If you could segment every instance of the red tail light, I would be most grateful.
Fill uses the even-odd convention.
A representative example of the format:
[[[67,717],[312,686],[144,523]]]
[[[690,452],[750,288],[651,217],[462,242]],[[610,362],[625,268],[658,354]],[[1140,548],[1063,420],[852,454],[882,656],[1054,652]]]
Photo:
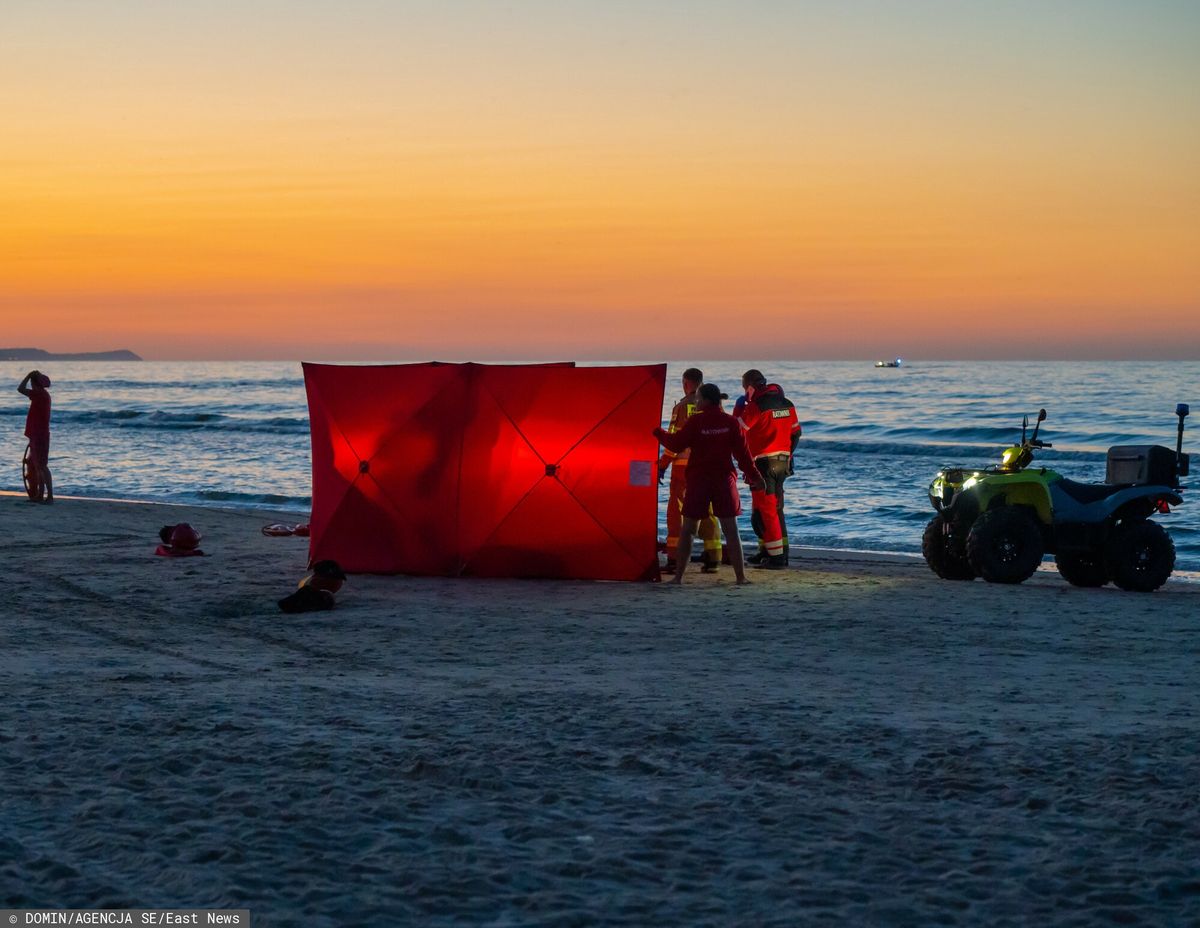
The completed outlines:
[[[1156,501],[1156,508],[1159,513],[1166,514],[1170,513],[1169,503],[1164,499],[1160,499]]]

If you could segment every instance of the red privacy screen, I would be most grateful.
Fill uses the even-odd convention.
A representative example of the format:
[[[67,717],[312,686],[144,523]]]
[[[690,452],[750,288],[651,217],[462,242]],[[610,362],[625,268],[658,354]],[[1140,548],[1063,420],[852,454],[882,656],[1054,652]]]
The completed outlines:
[[[429,363],[379,366],[303,365],[310,412],[313,472],[310,559],[334,559],[349,572],[635,580],[658,580],[657,536],[656,441],[650,432],[661,420],[666,365],[595,367]]]

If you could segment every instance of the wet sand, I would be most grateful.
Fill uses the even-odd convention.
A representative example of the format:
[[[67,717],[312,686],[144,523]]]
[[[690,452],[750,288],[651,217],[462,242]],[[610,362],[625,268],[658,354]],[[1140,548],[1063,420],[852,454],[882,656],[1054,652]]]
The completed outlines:
[[[1153,596],[1070,588],[1049,570],[1020,588],[938,582],[916,559],[805,551],[791,571],[755,574],[752,588],[690,572],[685,586],[352,577],[335,612],[283,617],[274,604],[304,573],[306,542],[260,535],[268,514],[67,500],[43,508],[6,496],[0,502],[6,580],[0,615],[0,905],[250,907],[258,924],[283,925],[1188,925],[1200,922],[1200,586],[1173,582]],[[158,526],[183,519],[200,527],[209,558],[153,558]]]

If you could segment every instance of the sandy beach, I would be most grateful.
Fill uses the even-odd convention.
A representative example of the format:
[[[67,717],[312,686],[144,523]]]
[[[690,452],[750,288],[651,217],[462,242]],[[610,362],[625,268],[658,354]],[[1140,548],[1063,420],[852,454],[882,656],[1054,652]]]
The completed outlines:
[[[0,606],[0,903],[6,906],[248,906],[260,925],[1140,925],[1183,926],[1200,921],[1200,685],[1200,585],[1174,581],[1152,596],[1070,588],[1050,569],[1020,588],[938,582],[919,559],[804,551],[786,573],[755,572],[752,588],[689,572],[686,586],[351,577],[334,612],[284,617],[274,605],[304,573],[307,542],[259,534],[273,514],[64,499],[46,508],[0,497],[7,584]],[[171,560],[152,556],[159,525],[185,520],[202,530],[207,558]]]

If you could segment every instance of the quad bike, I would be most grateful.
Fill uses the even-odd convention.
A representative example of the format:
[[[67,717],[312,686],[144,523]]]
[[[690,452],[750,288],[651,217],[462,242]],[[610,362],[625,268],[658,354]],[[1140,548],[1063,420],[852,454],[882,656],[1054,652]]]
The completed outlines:
[[[1176,407],[1178,425],[1176,450],[1160,446],[1118,446],[1108,449],[1106,483],[1080,484],[1044,467],[1032,468],[1035,450],[1052,447],[1037,436],[1047,411],[1040,409],[1032,435],[1027,437],[1028,417],[1023,422],[1021,443],[1003,451],[1000,464],[977,472],[953,467],[938,472],[928,492],[936,514],[924,532],[922,549],[926,562],[939,577],[949,580],[971,580],[979,576],[992,583],[1019,584],[1033,574],[1047,553],[1054,554],[1059,573],[1073,586],[1100,587],[1111,581],[1123,590],[1150,592],[1164,584],[1175,568],[1175,550],[1171,537],[1150,516],[1182,503],[1180,479],[1189,473],[1189,456],[1182,451],[1186,403]]]

